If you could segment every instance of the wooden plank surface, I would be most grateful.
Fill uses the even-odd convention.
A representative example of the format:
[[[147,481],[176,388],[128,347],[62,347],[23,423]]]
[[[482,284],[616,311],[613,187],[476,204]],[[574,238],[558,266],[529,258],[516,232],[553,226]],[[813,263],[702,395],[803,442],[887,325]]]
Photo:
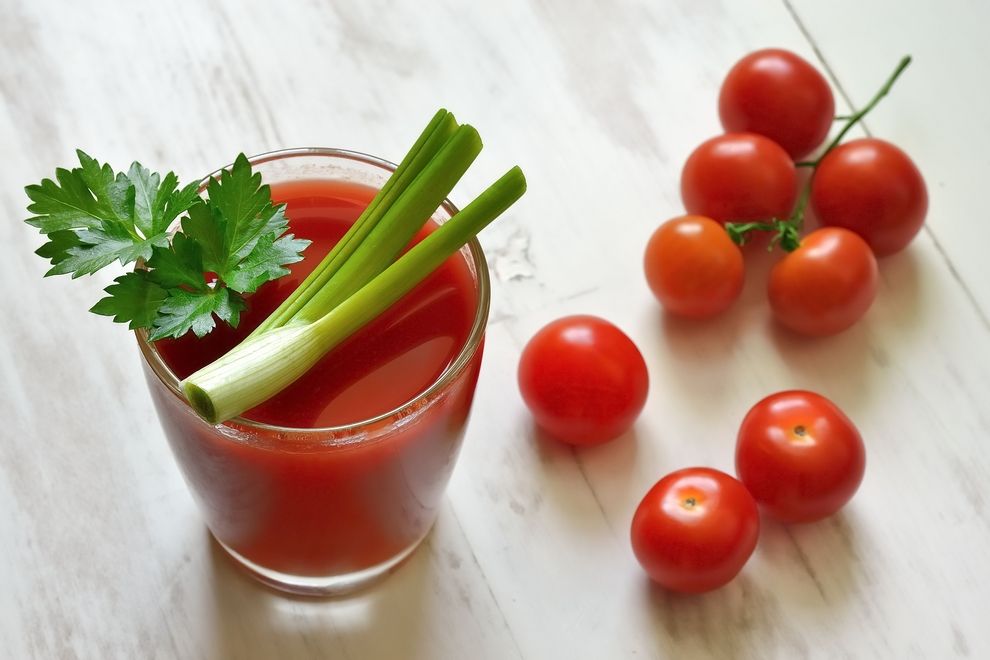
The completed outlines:
[[[990,10],[980,1],[625,2],[269,2],[228,0],[146,3],[0,0],[0,212],[0,338],[0,658],[453,658],[990,657],[990,561],[988,406],[990,399],[990,282],[982,249],[990,240],[979,197],[990,148],[981,67],[990,57],[983,34]],[[85,312],[116,272],[76,280],[41,278],[46,265],[31,253],[41,242],[25,225],[23,187],[71,161],[76,146],[121,167],[134,158],[191,180],[236,155],[292,146],[342,146],[396,160],[424,120],[441,104],[479,128],[488,147],[453,196],[466,201],[509,164],[522,164],[531,183],[528,197],[483,235],[494,281],[492,320],[472,422],[442,515],[427,542],[399,572],[361,596],[329,602],[278,597],[240,575],[210,541],[168,450],[143,384],[133,339],[122,329]],[[866,126],[909,152],[927,177],[932,201],[928,227],[907,252],[882,261],[880,296],[864,322],[838,337],[809,343],[782,333],[769,322],[763,291],[768,259],[752,259],[742,301],[715,323],[690,325],[662,316],[643,282],[639,259],[646,239],[659,222],[680,212],[678,171],[692,147],[719,131],[715,94],[728,67],[745,52],[768,45],[787,47],[827,67],[844,105],[866,100],[902,53],[913,52],[916,62]],[[695,463],[731,470],[735,430],[748,407],[767,393],[789,387],[808,387],[830,396],[856,420],[868,443],[868,475],[848,510],[824,523],[789,528],[767,522],[753,560],[729,587],[697,598],[676,597],[649,586],[628,548],[628,525],[639,498],[663,473]],[[606,316],[630,333],[650,367],[652,393],[633,432],[606,446],[574,452],[537,435],[516,392],[515,363],[526,338],[551,318],[576,311]]]

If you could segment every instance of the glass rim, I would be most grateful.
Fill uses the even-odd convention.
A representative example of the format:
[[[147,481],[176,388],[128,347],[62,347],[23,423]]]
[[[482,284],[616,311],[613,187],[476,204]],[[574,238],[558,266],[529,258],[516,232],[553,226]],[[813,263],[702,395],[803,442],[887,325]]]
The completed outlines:
[[[299,435],[356,433],[395,418],[402,418],[404,414],[442,390],[466,368],[482,343],[489,315],[490,283],[486,258],[477,237],[473,237],[466,245],[471,255],[470,262],[474,270],[477,297],[475,313],[468,336],[455,357],[431,384],[400,405],[373,417],[342,425],[319,427],[294,427],[269,424],[252,420],[239,416],[212,426],[216,427],[234,424],[247,430],[271,431],[281,434]],[[391,174],[398,165],[387,160],[361,152],[347,149],[323,147],[297,147],[264,152],[247,158],[252,167],[274,161],[307,156],[336,158],[370,165]],[[134,331],[143,357],[159,379],[187,408],[191,409],[179,386],[180,381],[150,341],[146,329],[140,328]],[[447,197],[439,206],[452,218],[459,210]],[[208,174],[200,180],[200,190],[213,178],[233,165],[229,164]]]

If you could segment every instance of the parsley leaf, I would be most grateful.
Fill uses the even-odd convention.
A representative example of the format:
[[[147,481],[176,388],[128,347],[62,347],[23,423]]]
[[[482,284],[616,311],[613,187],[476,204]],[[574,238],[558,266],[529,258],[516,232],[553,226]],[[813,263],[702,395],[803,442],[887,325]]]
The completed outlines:
[[[224,231],[222,223],[215,220],[213,213],[206,202],[199,201],[190,208],[188,214],[182,221],[182,233],[194,240],[200,248],[204,267],[215,274],[221,272],[225,254],[224,245]]]
[[[154,282],[165,288],[179,288],[184,287],[194,291],[206,291],[209,287],[204,276],[202,252],[197,242],[182,233],[176,233],[171,244],[168,248],[155,248],[151,259],[147,262],[147,266],[151,269],[149,277]]]
[[[168,244],[168,237],[164,232],[149,239],[139,238],[128,232],[126,228],[108,221],[103,228],[97,229],[80,229],[75,232],[78,244],[68,248],[46,275],[69,274],[74,278],[95,272],[116,261],[125,264],[150,257],[155,246],[163,246]]]
[[[154,235],[167,231],[174,221],[198,200],[198,183],[192,183],[177,191],[178,179],[174,173],[169,172],[163,178],[136,162],[131,165],[127,177],[135,189],[135,224],[144,236]]]
[[[282,208],[272,205],[269,186],[261,184],[261,174],[253,173],[246,157],[240,153],[231,169],[222,171],[218,177],[211,180],[207,188],[210,207],[218,224],[223,228],[225,255],[222,271],[230,270],[242,259],[249,254],[265,229],[269,221]]]
[[[111,316],[116,323],[129,323],[129,329],[150,327],[154,323],[159,311],[167,296],[166,290],[150,280],[148,271],[132,271],[115,279],[105,290],[110,295],[96,303],[89,311],[100,315]]]
[[[240,313],[246,308],[246,304],[241,296],[224,287],[219,287],[202,292],[190,292],[183,289],[173,289],[161,307],[150,336],[153,341],[168,337],[179,337],[191,329],[198,337],[202,337],[215,327],[214,314],[234,327],[238,324]]]
[[[246,304],[242,294],[254,292],[260,285],[289,273],[285,266],[298,261],[309,242],[287,234],[288,223],[283,206],[272,203],[270,189],[242,154],[206,186],[207,198],[200,198],[198,182],[180,188],[174,172],[161,176],[134,162],[125,175],[77,150],[80,167],[56,170],[55,178],[24,188],[31,201],[28,210],[35,215],[25,222],[39,229],[49,240],[36,252],[53,265],[46,275],[70,274],[73,278],[92,273],[116,261],[124,265],[141,259],[146,267],[122,276],[105,289],[107,295],[90,310],[136,328],[151,328],[151,338],[178,337],[190,330],[201,337],[213,329],[216,317],[236,327]],[[169,238],[169,229],[181,217],[181,229]]]
[[[303,258],[300,253],[309,245],[310,241],[295,238],[292,234],[287,234],[274,242],[263,240],[258,242],[252,251],[239,265],[236,271],[231,274],[227,283],[230,288],[241,293],[250,293],[266,282],[290,273],[285,265],[299,261]]]
[[[207,205],[212,214],[213,222],[209,229],[205,228],[205,219],[196,214],[189,214],[193,225],[183,231],[191,231],[203,245],[207,268],[212,268],[222,280],[240,291],[252,291],[263,282],[279,277],[287,272],[282,266],[299,260],[298,252],[308,245],[309,241],[290,241],[274,248],[273,244],[288,228],[283,205],[272,204],[269,185],[262,185],[260,173],[253,173],[246,157],[240,153],[230,170],[224,171],[207,186]],[[253,275],[247,276],[240,270],[246,265],[253,270]],[[259,279],[261,272],[269,273],[267,277]],[[290,248],[295,248],[295,253],[289,254]],[[240,286],[233,286],[235,280]]]
[[[48,259],[53,265],[61,262],[69,257],[69,250],[82,244],[76,232],[69,230],[59,230],[51,232],[48,236],[49,242],[40,247],[35,253],[44,258]],[[56,274],[49,271],[46,275]]]
[[[33,203],[27,209],[36,216],[26,220],[50,239],[38,252],[54,265],[46,275],[70,274],[73,278],[92,273],[116,261],[124,265],[140,259],[150,259],[154,247],[168,245],[167,230],[170,224],[198,198],[195,183],[177,191],[177,178],[171,172],[163,179],[136,163],[132,165],[129,174],[115,173],[109,165],[100,163],[81,151],[77,151],[80,167],[69,170],[60,168],[56,172],[56,182],[48,179],[24,189]]]
[[[27,223],[38,228],[45,234],[59,231],[83,228],[95,228],[101,225],[103,217],[109,214],[107,210],[100,207],[82,176],[82,170],[78,168],[71,170],[57,168],[55,177],[57,182],[45,178],[40,184],[30,185],[24,189],[33,203],[28,206],[28,211],[40,215],[27,219]]]

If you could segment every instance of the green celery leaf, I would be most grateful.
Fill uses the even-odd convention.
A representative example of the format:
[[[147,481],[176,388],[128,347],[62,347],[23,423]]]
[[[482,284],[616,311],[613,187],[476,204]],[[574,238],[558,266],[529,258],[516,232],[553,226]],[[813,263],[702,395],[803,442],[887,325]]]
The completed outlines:
[[[183,232],[195,239],[202,249],[204,267],[232,289],[242,293],[250,293],[266,282],[289,273],[284,266],[301,260],[300,253],[310,242],[283,235],[289,229],[284,206],[272,204],[269,186],[262,185],[260,175],[253,172],[246,157],[240,153],[230,169],[213,178],[207,186],[208,200],[192,207],[183,222]]]
[[[73,278],[93,273],[117,260],[123,265],[141,259],[149,259],[155,246],[168,246],[168,237],[164,233],[154,236],[150,239],[136,239],[123,227],[116,223],[108,222],[100,229],[82,229],[75,232],[80,243],[66,250],[66,255],[45,275],[71,274]]]
[[[260,235],[265,236],[279,237],[287,231],[289,227],[288,219],[285,215],[285,205],[279,205],[267,220],[265,225],[261,230]]]
[[[197,242],[200,248],[204,267],[211,272],[218,273],[222,270],[225,260],[224,233],[225,221],[219,217],[214,217],[209,206],[204,202],[199,202],[192,205],[187,215],[182,222],[182,232]]]
[[[294,238],[291,233],[274,240],[260,240],[253,251],[239,264],[238,268],[226,281],[229,287],[241,293],[250,293],[266,282],[290,273],[285,265],[297,262],[302,259],[301,253],[311,242],[307,240]]]
[[[56,182],[48,179],[25,189],[32,203],[27,209],[36,215],[26,221],[50,237],[38,253],[52,262],[53,266],[47,275],[70,274],[74,277],[92,273],[115,261],[125,264],[152,257],[153,247],[168,245],[167,231],[170,224],[198,200],[198,184],[177,189],[177,177],[171,172],[162,177],[136,163],[132,164],[128,174],[114,172],[109,165],[100,163],[81,151],[77,151],[81,167],[70,170],[56,169]],[[75,233],[74,239],[64,232]]]
[[[49,260],[52,265],[56,265],[68,258],[70,249],[82,245],[76,232],[71,230],[58,230],[47,234],[48,242],[41,246],[35,253],[44,258]],[[50,270],[45,276],[56,274]]]
[[[80,150],[76,150],[81,164],[80,175],[85,183],[96,199],[98,211],[103,219],[103,223],[112,222],[123,227],[134,228],[135,190],[133,185],[124,173],[115,174],[109,164],[101,164]]]
[[[153,232],[154,223],[153,212],[156,198],[160,189],[160,175],[152,172],[135,161],[128,172],[127,177],[134,187],[135,191],[135,225],[145,236]]]
[[[261,175],[253,172],[245,154],[239,154],[231,169],[222,171],[219,176],[211,180],[207,188],[209,204],[214,216],[219,218],[224,230],[224,243],[225,258],[218,272],[222,278],[235,270],[239,262],[250,254],[263,234],[270,232],[269,221],[282,222],[275,217],[281,209],[271,202],[269,186],[261,184]]]
[[[128,171],[127,178],[135,187],[135,224],[144,236],[165,232],[176,218],[188,209],[198,198],[198,183],[193,183],[177,191],[178,180],[175,174],[170,172],[163,177],[134,162]]]
[[[161,306],[150,337],[152,341],[169,337],[180,337],[191,329],[200,338],[211,331],[215,326],[214,314],[235,328],[239,322],[239,316],[246,306],[243,298],[225,287],[219,287],[200,292],[193,292],[178,288],[170,290],[168,297]]]
[[[167,288],[186,287],[195,291],[205,291],[209,288],[205,278],[201,248],[195,240],[182,233],[176,233],[170,246],[154,248],[152,256],[146,265],[151,269],[149,278],[161,286]]]
[[[81,170],[58,168],[55,176],[57,183],[50,179],[45,179],[39,184],[26,186],[25,191],[32,202],[28,207],[28,211],[36,215],[25,222],[39,229],[43,234],[80,228],[93,228],[101,226],[104,215],[83,179]]]
[[[116,261],[123,265],[143,259],[147,268],[118,277],[91,311],[137,327],[151,327],[152,339],[181,336],[190,329],[201,337],[213,329],[217,317],[235,327],[246,304],[241,294],[253,292],[264,283],[288,273],[287,265],[298,261],[309,242],[285,233],[289,229],[283,206],[272,203],[271,192],[243,154],[207,185],[207,198],[201,198],[198,182],[180,188],[175,173],[157,174],[134,161],[125,175],[78,150],[79,168],[56,170],[55,178],[25,188],[33,216],[26,221],[47,237],[47,241],[36,253],[53,264],[46,275],[69,274],[74,278],[95,272]],[[168,229],[181,216],[181,229],[170,239]],[[207,284],[215,275],[216,285]]]
[[[199,192],[199,183],[195,182],[179,189],[171,187],[173,180],[177,186],[177,176],[170,171],[165,177],[156,199],[154,208],[155,230],[167,230],[178,217],[192,207],[196,202],[200,201]]]
[[[167,296],[167,292],[149,279],[147,271],[133,271],[117,278],[104,290],[110,295],[102,299],[93,306],[90,311],[99,315],[112,316],[114,321],[120,323],[128,322],[130,329],[151,327],[158,315],[158,311]]]

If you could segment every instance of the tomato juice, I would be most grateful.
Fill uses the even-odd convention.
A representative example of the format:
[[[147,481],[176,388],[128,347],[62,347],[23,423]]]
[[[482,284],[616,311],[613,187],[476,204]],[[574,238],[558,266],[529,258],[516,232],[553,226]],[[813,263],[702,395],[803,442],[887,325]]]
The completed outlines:
[[[346,425],[383,414],[402,405],[430,386],[454,359],[470,333],[477,302],[473,279],[466,262],[460,258],[448,261],[415,290],[328,355],[306,375],[274,397],[242,416],[253,421],[280,426],[310,428]],[[303,261],[289,266],[292,274],[266,284],[248,298],[249,307],[235,330],[223,322],[202,339],[188,333],[178,340],[164,340],[156,343],[161,356],[180,380],[229,351],[275,310],[336,244],[376,192],[364,186],[340,182],[302,181],[274,186],[273,200],[286,203],[291,234],[313,241],[304,254]]]
[[[399,560],[423,538],[432,524],[458,452],[481,361],[481,349],[476,327],[482,288],[475,269],[463,251],[452,257],[390,309],[325,356],[313,369],[284,391],[238,418],[215,428],[197,417],[166,380],[184,378],[230,349],[275,309],[330,250],[373,197],[372,187],[323,178],[272,184],[273,199],[286,204],[292,234],[312,241],[301,262],[290,266],[292,274],[269,283],[250,296],[237,329],[221,324],[202,340],[191,335],[155,343],[160,364],[145,343],[146,373],[155,404],[176,458],[214,536],[258,576],[284,588],[307,579],[355,574]],[[421,240],[436,225],[431,221],[413,241]]]

